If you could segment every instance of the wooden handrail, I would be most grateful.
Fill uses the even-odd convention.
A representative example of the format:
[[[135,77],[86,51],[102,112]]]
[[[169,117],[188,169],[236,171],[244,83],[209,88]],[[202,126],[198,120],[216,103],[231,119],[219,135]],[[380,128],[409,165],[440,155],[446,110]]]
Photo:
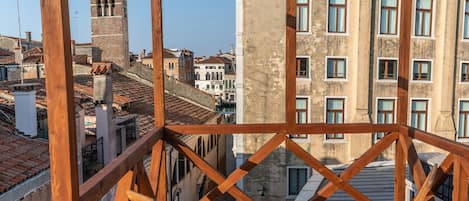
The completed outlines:
[[[287,128],[287,124],[241,124],[207,125],[169,125],[164,128],[176,133],[184,135],[205,134],[261,134],[285,132],[289,134],[316,134],[316,135],[329,133],[331,134],[336,133],[359,134],[365,133],[386,132],[384,133],[393,132],[399,132],[399,126],[395,124],[380,124],[358,123],[335,124],[317,123],[311,124],[301,124],[297,125],[289,132]]]
[[[459,156],[466,159],[467,160],[469,160],[469,146],[468,146],[464,144],[449,140],[449,139],[433,134],[419,130],[415,128],[410,127],[406,125],[402,125],[401,128],[401,133],[406,134],[410,137],[426,143],[427,144],[431,145]]]
[[[144,156],[150,152],[153,146],[157,141],[163,137],[163,128],[158,128],[151,131],[147,134],[142,137],[129,147],[119,156],[112,161],[106,166],[82,185],[80,187],[80,200],[87,201],[97,201],[104,195],[130,170],[140,161],[142,160]]]

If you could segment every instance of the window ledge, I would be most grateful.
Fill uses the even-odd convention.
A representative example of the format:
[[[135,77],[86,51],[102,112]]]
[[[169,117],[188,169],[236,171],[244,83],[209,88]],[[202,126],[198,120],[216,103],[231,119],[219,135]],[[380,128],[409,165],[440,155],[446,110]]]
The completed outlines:
[[[343,139],[324,139],[324,142],[322,143],[329,144],[346,144],[347,142],[347,140]]]
[[[417,36],[413,35],[412,38],[413,39],[420,39],[431,40],[435,40],[435,38],[432,34],[432,36]]]
[[[381,83],[397,83],[398,81],[397,80],[393,80],[381,79],[377,79],[376,82]]]
[[[323,81],[328,82],[348,82],[348,79],[344,78],[346,79],[336,78],[327,78]]]
[[[432,80],[428,81],[424,80],[410,80],[410,83],[416,83],[427,84],[431,84],[434,82]]]
[[[456,141],[461,143],[465,143],[469,142],[469,138],[461,138],[457,137]]]
[[[399,34],[377,34],[377,37],[380,38],[390,38],[397,39],[399,38]]]
[[[345,37],[349,36],[349,33],[347,32],[343,33],[333,32],[326,32],[326,36],[340,36]]]

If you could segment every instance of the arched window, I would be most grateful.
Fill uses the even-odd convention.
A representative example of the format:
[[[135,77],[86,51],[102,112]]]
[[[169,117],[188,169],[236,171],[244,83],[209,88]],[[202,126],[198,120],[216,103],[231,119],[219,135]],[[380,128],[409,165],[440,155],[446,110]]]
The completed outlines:
[[[212,79],[215,80],[215,73],[213,71],[211,74]]]
[[[206,147],[205,140],[202,140],[202,157],[205,157],[206,155]]]
[[[202,153],[206,151],[203,151],[202,142],[202,138],[200,137],[198,138],[197,147],[197,152],[196,152],[199,156],[203,157]]]
[[[219,73],[217,71],[216,76],[216,80],[219,80]]]
[[[223,80],[223,73],[221,71],[220,76],[220,80]]]
[[[114,9],[115,11],[115,0],[111,0],[110,12],[110,16],[114,16],[115,14]]]
[[[207,71],[205,80],[210,80],[210,72],[209,74]]]
[[[109,16],[109,7],[108,0],[104,0],[104,3],[103,16]]]
[[[97,0],[97,16],[100,17],[103,15],[103,10],[101,9],[103,9],[101,0]]]

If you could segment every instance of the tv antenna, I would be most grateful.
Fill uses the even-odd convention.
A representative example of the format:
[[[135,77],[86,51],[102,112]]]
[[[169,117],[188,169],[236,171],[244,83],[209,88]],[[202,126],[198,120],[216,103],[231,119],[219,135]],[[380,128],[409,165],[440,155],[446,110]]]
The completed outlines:
[[[25,83],[24,82],[23,73],[23,56],[22,39],[21,24],[20,9],[20,5],[19,0],[17,0],[17,16],[18,24],[19,38],[18,36],[20,52],[20,59],[19,64],[21,73],[20,71],[20,74],[21,84]]]

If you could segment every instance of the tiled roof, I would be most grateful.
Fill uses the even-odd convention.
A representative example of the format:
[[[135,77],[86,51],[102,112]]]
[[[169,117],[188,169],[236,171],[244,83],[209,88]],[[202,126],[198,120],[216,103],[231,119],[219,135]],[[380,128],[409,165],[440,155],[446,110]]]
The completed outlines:
[[[140,129],[140,134],[144,134],[153,128],[154,122],[153,97],[153,88],[118,73],[112,74],[113,90],[114,96],[124,97],[128,99],[129,103],[128,110],[118,113],[122,115],[127,114],[137,114],[137,122]],[[171,125],[192,124],[203,124],[209,120],[217,116],[217,113],[208,110],[172,95],[165,94],[166,112],[166,123]],[[93,81],[92,77],[87,75],[82,75],[78,76],[75,76],[75,83],[84,86],[92,87]],[[93,107],[88,110],[93,111]]]
[[[227,59],[222,57],[214,57],[212,56],[207,59],[197,62],[197,64],[227,64],[231,62]]]
[[[30,139],[10,134],[10,132],[0,125],[0,150],[2,154],[0,154],[0,195],[13,187],[49,168],[48,144],[44,141],[35,139]]]
[[[178,58],[177,56],[170,52],[170,50],[166,49],[164,49],[163,54],[163,58]],[[143,58],[153,58],[153,54],[151,53],[148,54],[148,55]]]

